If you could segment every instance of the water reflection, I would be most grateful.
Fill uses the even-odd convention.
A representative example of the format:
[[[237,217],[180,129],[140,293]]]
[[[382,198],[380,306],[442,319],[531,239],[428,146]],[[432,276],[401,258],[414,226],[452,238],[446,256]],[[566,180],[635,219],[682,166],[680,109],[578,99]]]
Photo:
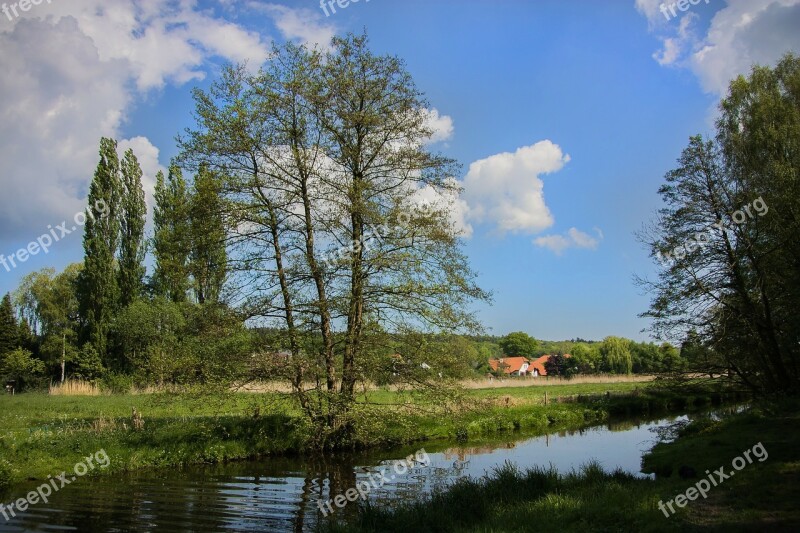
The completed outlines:
[[[322,517],[320,504],[368,480],[395,460],[402,458],[415,450],[407,449],[394,454],[339,454],[318,458],[272,458],[259,461],[180,469],[142,471],[112,478],[83,479],[54,494],[48,504],[39,504],[6,524],[0,516],[0,531],[278,531],[311,531]],[[525,438],[509,434],[509,440],[476,445],[428,448],[429,466],[416,463],[403,474],[389,476],[383,485],[370,490],[368,497],[371,503],[381,505],[414,498],[466,476],[480,477],[508,460],[523,469],[537,465],[544,467],[554,466],[563,473],[594,459],[607,469],[618,468],[639,475],[641,455],[657,441],[655,428],[668,426],[687,417],[673,417],[654,421],[638,420],[616,421],[600,426],[564,431],[549,435]],[[334,508],[333,519],[346,521],[357,513],[358,503],[353,502],[340,509]],[[33,487],[26,487],[4,500],[21,497]]]

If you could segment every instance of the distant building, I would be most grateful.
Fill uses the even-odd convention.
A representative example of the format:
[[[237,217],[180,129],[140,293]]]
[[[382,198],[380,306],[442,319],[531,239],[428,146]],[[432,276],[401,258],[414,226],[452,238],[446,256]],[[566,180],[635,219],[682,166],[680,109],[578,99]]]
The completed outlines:
[[[493,372],[501,372],[506,375],[515,375],[522,376],[529,375],[534,377],[547,376],[547,372],[545,365],[552,355],[543,355],[531,361],[527,358],[519,356],[517,357],[507,357],[489,360],[489,365]],[[564,357],[572,357],[568,354],[564,354]]]
[[[526,375],[531,361],[524,357],[505,357],[507,358],[493,359],[489,360],[489,365],[493,372],[501,372],[507,375],[517,375],[522,376]]]

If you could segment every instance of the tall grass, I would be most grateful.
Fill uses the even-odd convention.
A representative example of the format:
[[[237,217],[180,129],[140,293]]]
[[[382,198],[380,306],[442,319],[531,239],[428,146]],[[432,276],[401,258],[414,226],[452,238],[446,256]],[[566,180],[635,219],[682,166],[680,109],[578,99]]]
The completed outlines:
[[[655,380],[654,376],[644,375],[588,375],[584,376],[577,376],[568,380],[560,377],[531,377],[509,378],[500,380],[496,379],[490,380],[486,379],[474,380],[467,380],[460,382],[463,387],[469,389],[482,389],[528,387],[539,387],[587,384],[641,383],[649,382]]]
[[[100,387],[93,383],[81,380],[67,380],[62,383],[51,383],[49,387],[49,394],[52,396],[98,396],[102,394]]]
[[[523,472],[516,466],[508,462],[481,479],[461,479],[443,491],[436,492],[426,500],[402,504],[393,510],[366,505],[360,509],[357,519],[345,527],[341,524],[327,524],[330,532],[404,532],[413,531],[446,532],[487,531],[638,531],[663,530],[667,524],[657,508],[658,498],[655,483],[650,480],[637,478],[621,471],[606,472],[596,463],[587,464],[579,470],[560,475],[554,467],[546,468],[537,467]]]

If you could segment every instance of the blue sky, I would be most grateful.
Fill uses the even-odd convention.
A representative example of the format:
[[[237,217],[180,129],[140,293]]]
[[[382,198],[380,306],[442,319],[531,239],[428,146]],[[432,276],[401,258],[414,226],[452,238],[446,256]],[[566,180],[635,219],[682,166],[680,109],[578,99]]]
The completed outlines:
[[[657,189],[692,134],[711,132],[716,106],[731,77],[747,72],[753,61],[772,65],[785,51],[800,49],[800,0],[702,0],[666,20],[658,0],[536,1],[363,0],[326,16],[316,1],[285,2],[160,0],[128,1],[79,0],[34,6],[17,17],[0,15],[0,155],[5,163],[0,173],[0,253],[9,256],[81,209],[97,158],[99,136],[113,136],[139,155],[151,190],[154,176],[175,154],[174,136],[192,124],[191,88],[208,86],[226,61],[264,62],[271,42],[290,40],[325,45],[333,34],[367,29],[374,52],[400,55],[438,115],[439,142],[432,147],[462,162],[465,191],[458,208],[466,231],[465,246],[484,288],[494,293],[494,305],[479,308],[483,322],[497,335],[521,329],[543,339],[590,338],[618,335],[645,340],[647,322],[636,316],[647,308],[648,297],[632,283],[633,274],[652,275],[656,270],[634,234],[660,207]],[[0,294],[14,289],[23,275],[47,266],[59,268],[82,257],[80,229],[9,272],[0,265]]]

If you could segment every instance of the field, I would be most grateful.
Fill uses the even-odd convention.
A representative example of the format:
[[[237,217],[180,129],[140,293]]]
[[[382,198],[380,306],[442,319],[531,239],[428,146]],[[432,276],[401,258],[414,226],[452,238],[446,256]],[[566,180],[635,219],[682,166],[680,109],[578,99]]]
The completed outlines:
[[[113,459],[108,472],[141,468],[233,460],[304,451],[312,431],[290,398],[284,393],[268,393],[232,393],[214,396],[185,394],[68,395],[27,394],[0,397],[0,469],[0,486],[13,484],[25,478],[42,478],[71,466],[83,455],[103,448]],[[465,390],[466,401],[459,410],[443,418],[439,406],[418,397],[389,390],[373,390],[364,396],[353,445],[359,447],[389,447],[423,440],[479,438],[500,432],[520,430],[540,431],[577,426],[606,418],[608,414],[604,406],[599,405],[589,409],[580,404],[551,402],[543,406],[545,390],[550,400],[584,394],[624,393],[642,389],[646,384],[626,381],[617,383],[562,383],[540,386]],[[136,429],[132,414],[134,408],[142,418],[144,427]]]

